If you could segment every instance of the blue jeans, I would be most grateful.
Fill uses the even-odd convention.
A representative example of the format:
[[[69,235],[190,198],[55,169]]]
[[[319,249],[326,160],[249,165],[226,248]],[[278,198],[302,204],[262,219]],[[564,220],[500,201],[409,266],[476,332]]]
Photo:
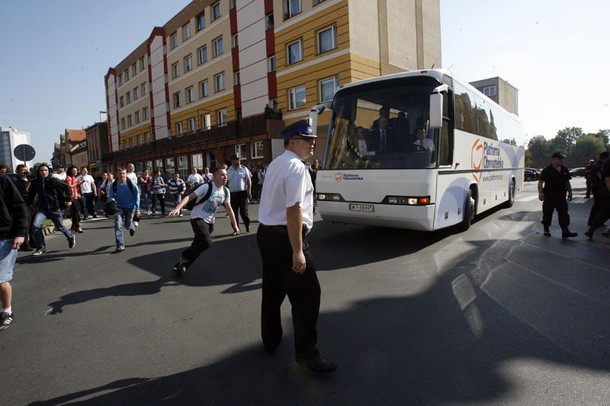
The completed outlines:
[[[34,218],[33,224],[35,240],[38,248],[42,249],[46,247],[44,235],[42,231],[42,226],[44,222],[47,218],[51,219],[54,224],[56,229],[64,234],[69,241],[74,236],[63,224],[63,218],[60,210],[54,211],[48,211],[39,209]]]
[[[8,282],[12,279],[14,266],[16,261],[17,255],[17,250],[12,248],[13,239],[2,239],[0,242],[0,283]]]
[[[143,191],[141,193],[141,204],[142,202],[141,208],[147,211],[147,212],[152,210],[151,209],[150,203],[152,199],[152,195],[151,192],[147,192]]]
[[[115,215],[115,224],[114,228],[115,234],[115,239],[117,247],[125,247],[123,232],[123,225],[126,229],[131,230],[135,229],[135,226],[132,221],[135,213],[135,208],[130,209],[117,207],[117,211]]]

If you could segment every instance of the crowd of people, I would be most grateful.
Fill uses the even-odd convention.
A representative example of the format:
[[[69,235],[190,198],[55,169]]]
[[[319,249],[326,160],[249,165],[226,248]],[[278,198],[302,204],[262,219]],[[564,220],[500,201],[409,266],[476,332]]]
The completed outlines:
[[[125,251],[124,229],[134,237],[142,211],[154,216],[158,200],[162,216],[165,215],[165,198],[168,194],[175,205],[168,216],[183,216],[183,208],[188,208],[194,237],[190,247],[184,250],[171,272],[178,278],[183,278],[199,256],[210,247],[217,209],[224,206],[236,236],[242,233],[239,222],[240,217],[246,233],[250,232],[251,221],[247,206],[254,198],[260,204],[257,240],[261,254],[263,271],[262,336],[265,351],[272,356],[282,337],[280,306],[286,296],[290,298],[295,334],[295,360],[315,372],[333,372],[338,366],[321,356],[317,348],[317,321],[320,304],[320,287],[306,237],[313,226],[314,182],[318,164],[306,165],[304,161],[314,154],[316,136],[306,120],[282,129],[285,152],[268,166],[258,166],[252,170],[241,164],[240,155],[230,157],[230,165],[220,165],[211,171],[206,167],[201,175],[195,168],[185,182],[177,172],[167,181],[157,169],[151,177],[146,169],[139,176],[131,163],[113,173],[89,175],[87,167],[58,167],[53,174],[47,164],[38,165],[32,178],[24,164],[17,168],[19,175],[15,183],[0,174],[0,269],[1,329],[7,328],[13,321],[11,281],[18,249],[34,251],[35,257],[46,253],[46,244],[42,228],[46,219],[50,219],[67,240],[70,249],[76,246],[76,233],[83,233],[82,222],[103,214],[114,219],[116,254]],[[73,221],[69,230],[62,219],[65,211]]]

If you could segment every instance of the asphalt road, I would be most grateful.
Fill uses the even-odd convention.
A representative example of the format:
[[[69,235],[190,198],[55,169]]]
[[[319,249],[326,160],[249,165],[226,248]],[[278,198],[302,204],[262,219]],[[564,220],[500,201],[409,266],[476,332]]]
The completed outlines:
[[[256,223],[251,233],[231,238],[228,219],[218,218],[213,247],[199,258],[184,280],[177,281],[170,276],[171,267],[193,235],[187,218],[145,217],[134,237],[127,236],[127,249],[115,255],[113,225],[109,220],[83,222],[84,234],[77,235],[77,246],[70,251],[62,234],[47,236],[47,253],[38,258],[21,252],[13,281],[15,322],[0,334],[0,363],[2,370],[2,404],[138,404],[257,405],[566,404],[608,405],[610,397],[610,239],[598,236],[591,242],[582,236],[591,202],[584,199],[584,180],[573,181],[576,199],[569,205],[573,229],[580,237],[562,241],[555,215],[551,238],[542,236],[540,204],[536,199],[534,183],[529,182],[512,209],[503,209],[481,218],[465,234],[448,231],[429,233],[330,224],[318,219],[310,238],[322,288],[322,304],[319,322],[319,347],[323,354],[340,365],[334,374],[318,376],[293,363],[293,341],[289,305],[284,305],[284,340],[275,356],[264,355],[260,341],[260,261],[255,239]],[[250,205],[252,217],[256,219],[257,205]]]

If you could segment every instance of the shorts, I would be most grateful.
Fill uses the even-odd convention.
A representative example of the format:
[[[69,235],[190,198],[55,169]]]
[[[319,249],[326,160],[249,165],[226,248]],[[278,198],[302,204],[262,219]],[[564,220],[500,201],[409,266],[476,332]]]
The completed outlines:
[[[8,282],[8,281],[12,280],[13,274],[13,269],[16,261],[17,255],[17,250],[12,248],[13,243],[13,239],[8,240],[4,239],[0,241],[0,283]]]

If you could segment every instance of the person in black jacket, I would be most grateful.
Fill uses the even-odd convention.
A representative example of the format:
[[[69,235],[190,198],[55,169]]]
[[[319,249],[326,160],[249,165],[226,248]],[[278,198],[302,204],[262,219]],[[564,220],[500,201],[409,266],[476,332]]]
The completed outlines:
[[[0,175],[0,330],[8,328],[13,320],[12,303],[12,288],[10,284],[17,255],[17,251],[23,243],[28,229],[27,212],[27,208],[21,195],[12,181],[4,175]]]
[[[37,211],[33,221],[34,235],[38,249],[32,254],[38,256],[46,252],[46,247],[44,235],[42,231],[42,225],[47,218],[52,220],[56,229],[63,233],[66,237],[69,244],[69,248],[73,248],[76,244],[75,238],[72,232],[66,228],[63,224],[62,210],[71,204],[72,196],[69,187],[63,182],[49,176],[49,167],[45,164],[41,164],[37,169],[37,173],[38,177],[33,181],[29,189],[28,200],[28,205],[32,206],[36,205]]]

